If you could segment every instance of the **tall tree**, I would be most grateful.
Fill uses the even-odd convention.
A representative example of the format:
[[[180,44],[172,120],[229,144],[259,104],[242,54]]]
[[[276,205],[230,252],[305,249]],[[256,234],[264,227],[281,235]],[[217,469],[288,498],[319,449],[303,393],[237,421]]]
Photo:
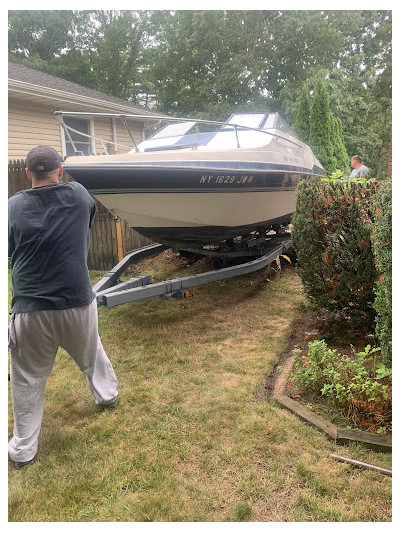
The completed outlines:
[[[333,128],[334,132],[333,143],[333,149],[337,164],[337,169],[341,171],[346,176],[349,172],[349,165],[350,159],[346,149],[344,141],[342,125],[341,121],[339,117],[333,117]]]
[[[329,11],[330,22],[345,36],[343,48],[330,68],[323,68],[319,63],[307,69],[307,82],[310,92],[314,88],[317,79],[321,77],[325,80],[329,95],[330,106],[335,116],[340,117],[343,127],[343,134],[347,151],[351,154],[359,153],[374,174],[387,169],[387,164],[391,130],[391,54],[391,38],[392,16],[390,11],[352,11]],[[302,89],[295,81],[288,80],[280,95],[280,102],[284,113],[289,120],[295,117],[297,105]]]
[[[265,107],[265,97],[260,93],[259,80],[259,71],[253,67],[255,47],[259,46],[256,36],[262,31],[262,21],[256,13],[246,13],[238,11],[177,11],[166,17],[165,25],[159,37],[160,43],[154,75],[159,80],[158,93],[161,108],[168,113],[189,114],[213,115],[215,119],[228,114],[234,108],[255,107],[262,101]]]
[[[88,35],[91,21],[90,12],[56,11],[28,11],[20,10],[18,11],[10,11],[8,25],[9,59],[27,66],[80,84],[94,89],[95,81],[89,60],[90,59],[81,52],[90,39]]]
[[[329,107],[329,96],[325,85],[323,81],[319,79],[316,86],[311,108],[310,125],[310,145],[315,155],[329,174],[336,170],[336,161],[333,155],[333,146],[331,141],[332,131],[332,114]]]
[[[143,56],[147,41],[151,38],[148,28],[149,11],[14,11],[9,14],[9,58],[23,64],[103,92],[129,100],[135,100],[140,87],[144,65]]]
[[[294,126],[295,131],[303,142],[308,143],[310,135],[310,97],[308,89],[306,84],[304,84],[301,94],[300,101],[298,107],[296,116],[296,120]]]
[[[135,100],[137,91],[140,84],[142,67],[143,51],[147,35],[146,34],[148,12],[122,11],[98,11],[95,15],[99,25],[95,36],[88,51],[92,68],[95,76],[97,89],[107,94],[129,100]]]

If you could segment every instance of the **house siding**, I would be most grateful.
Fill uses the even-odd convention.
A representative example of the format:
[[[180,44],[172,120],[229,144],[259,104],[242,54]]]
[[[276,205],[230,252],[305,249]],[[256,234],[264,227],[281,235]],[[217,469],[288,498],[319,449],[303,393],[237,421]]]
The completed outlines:
[[[60,153],[62,152],[60,129],[52,111],[47,107],[33,104],[26,104],[9,101],[8,116],[8,156],[9,160],[24,159],[29,151],[34,147],[41,144],[50,145]]]
[[[113,140],[112,133],[112,122],[110,118],[95,118],[93,121],[94,132],[94,136],[102,139],[106,143]],[[97,154],[101,154],[105,152],[100,141],[96,140],[96,144],[95,145]]]
[[[60,110],[86,113],[133,114],[154,116],[153,112],[134,105],[129,102],[25,66],[8,61],[9,87],[9,160],[15,160],[24,159],[31,148],[39,144],[48,144],[54,147],[60,154],[65,155],[64,132],[54,116],[54,111]],[[132,141],[121,120],[115,119],[115,131],[113,127],[113,119],[91,116],[91,132],[94,136],[122,144],[116,148],[123,153],[132,149]],[[143,120],[127,119],[136,142],[144,141],[144,127]],[[105,153],[102,144],[97,141],[93,143],[93,148],[98,154]]]
[[[63,151],[64,144],[60,125],[54,116],[54,110],[47,105],[43,105],[21,101],[14,101],[10,98],[8,112],[8,160],[24,159],[29,151],[34,147],[41,144],[50,145],[61,154],[66,155]],[[114,141],[112,119],[104,117],[93,117],[94,137]],[[120,144],[117,149],[122,153],[127,152],[134,147],[129,135],[120,119],[115,119],[116,140]],[[142,141],[143,123],[135,121],[129,121],[130,128],[137,143]],[[104,153],[102,144],[96,140],[96,154]]]
[[[115,119],[116,131],[116,141],[118,144],[117,148],[120,153],[128,152],[134,148],[132,141],[125,127],[120,119]],[[136,121],[128,120],[128,125],[132,133],[137,144],[143,141],[143,123],[142,123]]]

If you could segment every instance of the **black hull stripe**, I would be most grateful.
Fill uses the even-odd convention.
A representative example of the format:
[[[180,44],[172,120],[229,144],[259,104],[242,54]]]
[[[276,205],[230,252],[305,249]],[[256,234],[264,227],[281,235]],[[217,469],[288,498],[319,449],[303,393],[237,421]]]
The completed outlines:
[[[265,173],[223,172],[208,172],[203,169],[195,170],[182,169],[178,170],[166,169],[138,169],[134,170],[129,168],[114,170],[103,167],[97,170],[89,169],[68,169],[69,174],[89,190],[94,191],[99,190],[104,191],[110,189],[114,191],[118,189],[125,190],[135,189],[142,190],[190,190],[226,190],[230,189],[247,190],[263,190],[267,188],[282,189],[292,189],[296,187],[299,180],[304,176],[298,173],[285,172]]]
[[[137,162],[125,161],[117,162],[85,163],[84,165],[76,164],[70,160],[65,166],[66,171],[75,171],[98,170],[107,169],[108,171],[112,170],[116,170],[128,169],[132,170],[139,169],[159,170],[161,168],[168,168],[168,170],[200,170],[205,172],[209,171],[240,172],[252,172],[256,171],[269,172],[292,172],[309,174],[313,171],[308,168],[296,165],[277,163],[266,163],[242,161],[170,161],[148,162]]]

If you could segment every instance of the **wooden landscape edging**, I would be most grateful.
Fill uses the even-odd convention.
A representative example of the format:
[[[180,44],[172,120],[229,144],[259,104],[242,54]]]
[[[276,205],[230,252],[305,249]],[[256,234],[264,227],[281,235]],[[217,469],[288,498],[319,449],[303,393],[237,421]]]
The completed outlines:
[[[390,436],[383,436],[363,431],[357,430],[345,429],[337,427],[322,417],[311,410],[285,395],[280,395],[273,398],[280,404],[294,413],[304,420],[320,429],[339,444],[361,443],[374,450],[385,452],[392,452],[392,440]]]
[[[359,430],[344,429],[336,426],[325,419],[321,416],[315,413],[310,409],[282,393],[282,377],[274,388],[271,397],[277,401],[282,406],[294,413],[302,419],[318,428],[339,444],[361,443],[372,449],[383,452],[392,452],[392,440],[391,436],[383,436]],[[285,365],[285,371],[288,365]]]

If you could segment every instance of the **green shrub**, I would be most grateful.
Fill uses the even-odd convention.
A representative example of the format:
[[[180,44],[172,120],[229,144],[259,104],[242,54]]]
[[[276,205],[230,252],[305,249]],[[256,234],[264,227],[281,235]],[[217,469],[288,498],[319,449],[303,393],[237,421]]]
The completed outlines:
[[[376,182],[354,182],[314,178],[299,183],[297,190],[297,203],[293,221],[292,235],[297,255],[297,267],[306,295],[315,307],[328,313],[331,318],[350,318],[355,323],[372,324],[375,314],[373,305],[376,272],[371,244],[371,199],[376,189]]]
[[[382,359],[386,364],[391,365],[392,361],[392,181],[389,179],[380,184],[374,199],[375,217],[375,223],[372,230],[372,238],[374,254],[376,259],[376,266],[378,273],[378,278],[376,282],[375,291],[376,296],[374,306],[377,315],[376,320],[376,334],[382,349]]]
[[[391,370],[376,358],[380,348],[372,348],[369,344],[364,351],[356,353],[351,356],[340,354],[335,350],[329,348],[324,340],[308,343],[309,352],[305,353],[299,349],[293,351],[294,356],[294,370],[290,377],[299,388],[308,392],[327,397],[346,409],[354,418],[354,414],[362,422],[368,418],[375,417],[376,430],[390,423],[391,413]]]

